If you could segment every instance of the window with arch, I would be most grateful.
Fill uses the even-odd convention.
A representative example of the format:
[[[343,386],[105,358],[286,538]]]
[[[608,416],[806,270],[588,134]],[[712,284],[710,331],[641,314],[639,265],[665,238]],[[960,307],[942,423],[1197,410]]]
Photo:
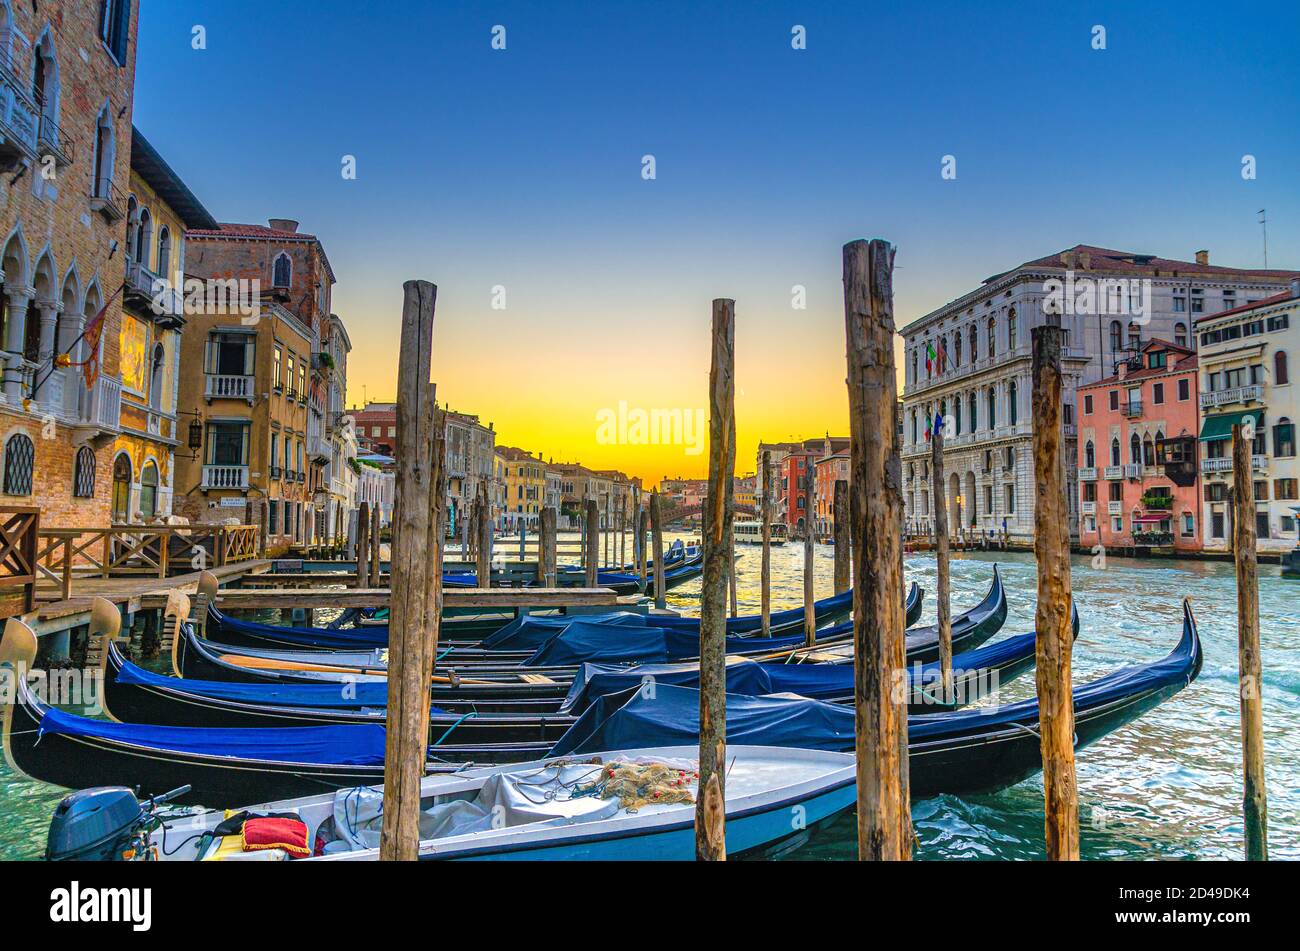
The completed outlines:
[[[115,524],[122,524],[129,521],[129,505],[132,477],[132,466],[129,456],[124,452],[118,454],[114,461],[112,476],[112,519]]]
[[[990,357],[995,355],[996,351],[996,318],[991,316],[988,320],[987,327],[987,352]]]
[[[92,192],[92,196],[100,198],[111,197],[115,167],[115,136],[110,105],[106,103],[97,116],[95,128]]]
[[[139,216],[139,220],[137,225],[135,242],[137,255],[137,260],[147,268],[150,264],[152,256],[153,225],[151,213],[147,207],[142,207]]]
[[[163,378],[165,367],[165,348],[160,341],[154,345],[151,357],[148,398],[150,407],[155,410],[161,409],[163,402]]]
[[[51,35],[48,28],[34,47],[32,87],[40,118],[39,140],[54,146],[59,146],[58,112],[60,87],[58,63]]]
[[[80,498],[91,498],[94,494],[96,471],[96,458],[93,450],[88,446],[83,445],[78,449],[75,459],[73,496]]]
[[[1285,351],[1279,350],[1274,353],[1274,379],[1273,381],[1275,385],[1284,385],[1289,383],[1289,371],[1287,355]]]
[[[962,432],[962,407],[960,397],[957,397],[954,402],[954,425],[955,435],[960,435]]]
[[[158,257],[156,273],[165,278],[170,279],[171,253],[172,240],[170,230],[164,226],[159,229],[158,244]]]
[[[1017,344],[1017,324],[1016,309],[1013,307],[1008,310],[1008,348],[1014,350]]]
[[[1121,323],[1117,320],[1113,320],[1110,325],[1110,348],[1113,353],[1122,349],[1122,328]]]
[[[1295,427],[1288,417],[1282,417],[1273,428],[1274,457],[1294,457],[1296,453]]]
[[[1110,455],[1111,459],[1110,466],[1119,466],[1121,463],[1121,456],[1120,443],[1118,437],[1113,437],[1111,444],[1111,451]]]
[[[15,433],[6,440],[4,448],[4,463],[3,490],[5,494],[26,496],[31,494],[34,462],[34,444],[28,436],[22,433]]]
[[[1093,441],[1089,440],[1085,446],[1085,468],[1095,468],[1095,449]]]
[[[292,268],[292,262],[287,253],[281,252],[275,259],[273,264],[272,285],[277,288],[287,288],[291,286]]]
[[[141,515],[146,518],[153,518],[157,513],[157,498],[159,479],[157,464],[150,460],[142,467],[139,500],[139,506]]]
[[[131,10],[130,0],[100,0],[100,12],[99,35],[110,53],[120,66],[125,65],[129,30],[129,21]]]
[[[1174,340],[1175,344],[1181,347],[1186,347],[1188,339],[1187,328],[1186,324],[1182,322],[1176,322],[1174,330]]]
[[[954,367],[960,367],[962,356],[962,335],[960,329],[954,332],[953,361]]]
[[[125,254],[128,260],[134,261],[139,260],[139,249],[137,243],[140,210],[138,202],[134,195],[129,195],[127,203],[127,229],[126,233],[127,239]]]
[[[968,400],[970,423],[970,431],[973,433],[978,430],[978,425],[977,398],[975,393],[971,392]]]
[[[987,415],[988,419],[987,426],[990,429],[995,429],[997,425],[996,408],[996,392],[994,388],[990,387],[987,392]]]
[[[1139,465],[1142,461],[1142,444],[1141,439],[1135,431],[1131,436],[1130,443],[1130,463]]]
[[[1155,458],[1154,443],[1150,435],[1146,435],[1143,440],[1143,457],[1142,459],[1143,465],[1150,467],[1155,465]]]
[[[911,379],[914,384],[918,379],[918,356],[915,348],[911,353]]]
[[[1018,390],[1014,380],[1009,385],[1009,423],[1013,426],[1017,424],[1018,416],[1017,402]]]
[[[972,363],[976,362],[979,357],[978,334],[978,327],[973,322],[970,326],[969,336],[970,346],[970,358]]]
[[[1141,330],[1140,325],[1136,322],[1130,322],[1128,326],[1128,345],[1130,349],[1137,350],[1141,350]]]

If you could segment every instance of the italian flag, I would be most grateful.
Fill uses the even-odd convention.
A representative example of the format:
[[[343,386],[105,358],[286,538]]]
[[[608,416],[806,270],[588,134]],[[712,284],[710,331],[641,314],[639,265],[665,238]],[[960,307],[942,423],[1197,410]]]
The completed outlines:
[[[927,341],[926,346],[926,360],[927,374],[931,373],[933,368],[937,363],[938,356],[931,342]]]

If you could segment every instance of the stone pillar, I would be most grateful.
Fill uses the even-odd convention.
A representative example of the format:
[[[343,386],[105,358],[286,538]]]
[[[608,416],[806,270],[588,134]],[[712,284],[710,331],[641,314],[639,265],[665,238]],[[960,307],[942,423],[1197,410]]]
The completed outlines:
[[[60,304],[57,300],[39,300],[36,304],[40,320],[39,361],[43,380],[40,391],[34,394],[47,409],[54,407],[52,401],[56,394],[61,396],[61,389],[54,386],[55,371],[50,367],[55,350],[56,342],[55,338]]]
[[[5,360],[5,368],[3,376],[3,388],[6,399],[10,404],[19,404],[22,399],[23,354],[28,306],[35,292],[31,287],[14,287],[4,290],[9,300],[9,316],[4,346],[9,353]]]

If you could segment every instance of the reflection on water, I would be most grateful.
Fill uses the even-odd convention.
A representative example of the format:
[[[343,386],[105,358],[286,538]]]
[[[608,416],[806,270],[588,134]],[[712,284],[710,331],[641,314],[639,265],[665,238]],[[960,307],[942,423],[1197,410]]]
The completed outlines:
[[[1239,858],[1241,853],[1239,713],[1236,692],[1235,581],[1229,563],[1144,561],[1110,558],[1104,570],[1093,568],[1088,557],[1073,560],[1073,583],[1082,626],[1074,652],[1075,682],[1093,679],[1124,665],[1148,661],[1168,653],[1181,634],[1181,598],[1191,597],[1204,643],[1205,669],[1193,685],[1133,724],[1082,751],[1077,762],[1085,858]],[[1280,579],[1276,566],[1261,567],[1261,622],[1264,675],[1263,693],[1271,856],[1300,859],[1300,769],[1295,749],[1300,745],[1300,583]],[[1036,777],[1000,793],[966,798],[944,796],[913,804],[919,858],[1042,859],[1043,820],[1040,779]],[[951,569],[954,615],[976,604],[987,591],[994,560],[1002,566],[1010,613],[1000,638],[1032,629],[1036,579],[1031,555],[977,553],[955,556]],[[0,808],[7,821],[0,843],[0,858],[35,858],[43,848],[50,813],[64,791],[22,779],[0,765]],[[791,544],[773,550],[773,610],[802,604],[802,546]],[[855,821],[847,815],[791,855],[803,859],[855,859]],[[759,547],[740,545],[737,569],[740,612],[759,611]],[[935,564],[932,557],[919,555],[906,559],[906,581],[917,580],[926,591],[924,623],[934,623]],[[817,597],[832,593],[833,552],[829,546],[816,547]],[[685,613],[698,614],[699,579],[668,593],[669,605]],[[1003,688],[1007,701],[1033,695],[1033,676],[1025,676]]]

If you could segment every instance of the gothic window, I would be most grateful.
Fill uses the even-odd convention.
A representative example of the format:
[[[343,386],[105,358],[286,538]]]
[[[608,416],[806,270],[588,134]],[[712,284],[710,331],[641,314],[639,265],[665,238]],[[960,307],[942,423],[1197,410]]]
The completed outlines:
[[[92,498],[94,493],[96,470],[96,458],[92,449],[88,446],[83,446],[78,449],[75,461],[73,496],[81,498]]]
[[[31,439],[22,433],[15,433],[6,441],[4,451],[4,468],[3,489],[6,494],[15,495],[30,495],[32,491],[32,479],[34,456],[34,446]]]
[[[1113,320],[1110,325],[1110,348],[1113,354],[1122,349],[1122,330],[1121,323],[1117,320]]]
[[[1278,350],[1274,355],[1274,385],[1283,385],[1289,383],[1289,379],[1287,355],[1285,351]]]
[[[151,461],[142,466],[139,505],[142,516],[148,518],[154,517],[157,513],[158,470],[156,464]]]
[[[1090,439],[1085,446],[1085,468],[1091,468],[1095,467],[1095,449],[1094,444]]]
[[[281,252],[276,258],[273,265],[272,286],[278,288],[287,288],[291,286],[292,263],[287,253]]]
[[[1142,446],[1141,439],[1135,431],[1130,438],[1130,462],[1134,464],[1140,464],[1142,461]]]

